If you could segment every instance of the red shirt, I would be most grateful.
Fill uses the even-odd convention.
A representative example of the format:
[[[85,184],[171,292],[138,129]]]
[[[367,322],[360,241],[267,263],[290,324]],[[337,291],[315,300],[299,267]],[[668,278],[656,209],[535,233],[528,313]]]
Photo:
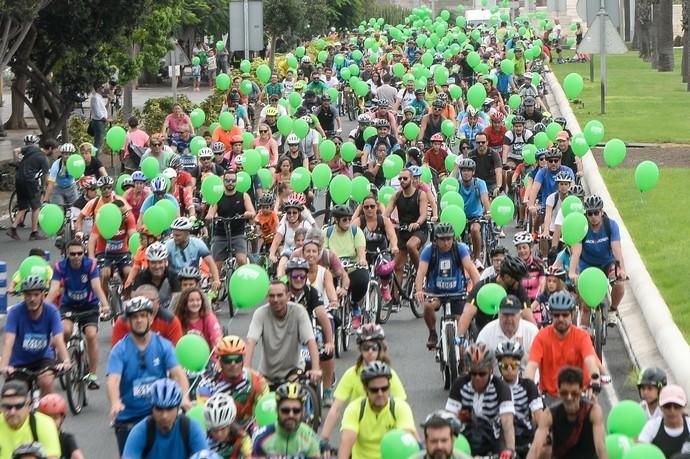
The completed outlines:
[[[427,150],[424,154],[424,159],[428,164],[432,168],[440,174],[447,173],[445,165],[445,160],[448,154],[447,150],[441,146],[438,153],[434,153],[432,149]]]
[[[95,254],[110,253],[128,253],[129,251],[128,244],[129,234],[136,230],[136,221],[132,213],[130,211],[123,219],[123,221],[117,233],[110,240],[106,241],[100,234],[97,225],[93,225],[91,238],[96,237]]]
[[[188,172],[183,170],[179,170],[178,172],[177,170],[177,177],[176,181],[177,185],[184,187],[191,185],[193,180],[192,175]]]
[[[181,324],[178,318],[169,311],[165,309],[160,308],[150,329],[170,341],[174,347],[182,337],[183,333]],[[124,317],[120,317],[116,322],[112,330],[111,341],[112,347],[130,332],[128,323]]]
[[[491,125],[485,128],[484,133],[487,137],[488,145],[490,147],[498,147],[503,145],[503,141],[505,134],[507,130],[505,126],[501,125],[498,131],[493,130],[495,129]]]

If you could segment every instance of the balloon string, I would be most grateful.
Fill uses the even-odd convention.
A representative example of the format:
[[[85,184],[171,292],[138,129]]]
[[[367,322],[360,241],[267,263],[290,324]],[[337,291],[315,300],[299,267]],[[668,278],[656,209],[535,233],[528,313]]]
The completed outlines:
[[[188,390],[184,395],[189,396],[192,390],[196,387],[198,380],[202,377],[205,372],[206,371],[202,371],[197,374],[192,382],[189,386]],[[214,346],[209,354],[209,356],[206,361],[203,367],[206,368],[212,357],[213,356],[217,346]],[[230,322],[232,322],[233,318],[232,319],[231,317]]]
[[[644,194],[641,190],[640,195],[640,200],[642,205],[645,205]]]

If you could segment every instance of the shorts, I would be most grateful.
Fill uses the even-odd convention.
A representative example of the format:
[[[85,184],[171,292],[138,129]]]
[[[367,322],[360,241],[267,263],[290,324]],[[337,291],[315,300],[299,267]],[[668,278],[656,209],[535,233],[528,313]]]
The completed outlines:
[[[400,231],[398,235],[398,250],[407,250],[407,242],[414,236],[418,238],[421,242],[420,247],[420,251],[426,241],[428,234],[425,226],[422,227],[414,232]]]
[[[64,188],[55,187],[53,192],[51,196],[51,203],[61,206],[70,206],[78,199],[78,195],[77,190],[75,185],[70,187]]]
[[[60,305],[60,311],[61,315],[71,312],[72,313],[81,313],[89,311],[91,312],[87,316],[79,318],[79,324],[83,329],[87,326],[95,326],[98,330],[100,312],[98,304],[89,304],[87,305],[81,305],[77,306],[73,305]]]
[[[228,242],[226,238],[214,238],[211,246],[212,255],[215,261],[223,260],[239,253],[246,254],[247,250],[247,243],[245,235],[233,236],[231,240],[232,253],[229,253],[228,246]]]
[[[611,282],[619,279],[619,271],[620,267],[617,261],[613,261],[603,266],[589,265],[581,260],[578,267],[578,273],[580,273],[585,269],[591,267],[597,268],[603,272]]]
[[[451,315],[459,317],[462,313],[464,309],[465,302],[458,299],[451,301]],[[445,292],[437,292],[430,289],[428,292],[437,295],[441,295]],[[439,306],[435,309],[436,311],[440,310],[443,304],[439,302]],[[454,291],[449,294],[456,294]]]
[[[121,271],[125,266],[132,266],[132,261],[131,254],[127,252],[122,253],[105,253],[97,254],[96,256],[99,269],[107,268],[111,268],[114,266]]]
[[[43,369],[48,368],[54,367],[58,364],[57,360],[53,359],[41,359],[37,361],[30,364],[22,365],[18,365],[15,367],[27,370],[31,372],[37,372]],[[12,380],[17,380],[24,381],[27,385],[31,386],[31,378],[27,375],[20,372],[16,372],[6,377],[6,382]]]
[[[17,206],[19,210],[23,210],[30,209],[34,210],[41,207],[41,192],[34,182],[27,181],[15,182],[15,188],[17,195]]]

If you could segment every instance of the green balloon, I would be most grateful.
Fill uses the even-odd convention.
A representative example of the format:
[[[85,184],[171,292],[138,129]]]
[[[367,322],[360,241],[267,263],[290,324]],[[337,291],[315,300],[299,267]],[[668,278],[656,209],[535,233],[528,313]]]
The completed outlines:
[[[22,280],[31,275],[38,276],[48,281],[49,266],[45,259],[39,256],[30,256],[24,259],[20,265],[19,269],[20,277]]]
[[[484,87],[481,83],[476,83],[470,87],[467,93],[467,99],[469,104],[476,108],[481,107],[483,103],[487,96],[486,91]]]
[[[534,145],[539,149],[547,148],[549,144],[549,138],[546,132],[538,132],[534,137]]]
[[[499,310],[500,303],[507,295],[507,293],[503,287],[495,283],[487,283],[478,290],[477,295],[477,305],[482,312],[488,315],[493,316],[497,314]]]
[[[444,165],[447,171],[452,171],[454,167],[455,162],[458,156],[452,153],[448,153],[444,161]]]
[[[250,132],[246,131],[242,133],[243,143],[243,148],[246,149],[250,149],[255,139],[254,135]]]
[[[359,67],[355,64],[353,63],[348,66],[348,68],[350,72],[350,74],[354,76],[358,76],[360,72],[359,71]],[[359,51],[355,51],[355,53],[353,53],[353,57],[357,52]],[[361,52],[358,53],[361,55]]]
[[[491,217],[498,226],[504,226],[510,222],[513,218],[515,209],[513,202],[507,195],[500,195],[492,201],[490,208]]]
[[[293,120],[287,115],[283,115],[278,118],[277,122],[277,126],[280,134],[284,136],[288,136],[292,132],[293,126]]]
[[[608,167],[614,167],[618,165],[624,161],[626,154],[627,149],[625,144],[622,140],[614,138],[607,142],[604,148],[604,159]]]
[[[571,246],[580,242],[586,236],[588,229],[588,222],[586,217],[580,213],[573,212],[563,219],[562,232],[564,242],[568,245]]]
[[[259,427],[262,427],[277,423],[277,404],[275,392],[269,392],[258,400],[255,410],[255,419]]]
[[[76,179],[80,179],[84,174],[85,169],[86,165],[84,160],[81,155],[77,154],[73,154],[68,157],[67,162],[67,169],[69,174]]]
[[[546,130],[545,131],[548,137],[552,142],[556,142],[558,133],[562,130],[562,128],[560,124],[555,122],[551,122],[546,126]]]
[[[232,128],[234,124],[234,119],[233,115],[229,112],[222,112],[219,117],[219,122],[222,128],[226,131],[230,131]]]
[[[261,167],[262,160],[261,156],[259,152],[253,149],[245,150],[243,154],[244,158],[242,165],[244,171],[251,175],[255,175]]]
[[[309,132],[309,126],[307,122],[299,118],[293,122],[293,131],[297,136],[298,138],[302,139],[306,138],[306,137]]]
[[[312,172],[312,182],[314,186],[317,190],[325,190],[328,186],[331,180],[332,176],[332,172],[329,166],[324,163],[316,165]]]
[[[263,168],[257,171],[257,174],[261,182],[263,190],[268,190],[272,187],[273,183],[273,175],[271,171],[267,169]]]
[[[383,167],[384,177],[389,180],[398,175],[402,169],[404,165],[403,159],[399,155],[395,154],[392,154],[384,159],[382,167]]]
[[[134,232],[130,237],[128,241],[128,245],[130,250],[130,253],[134,256],[141,245],[140,233],[138,232]]]
[[[440,218],[441,222],[449,223],[453,227],[456,237],[460,237],[465,229],[466,221],[466,217],[464,211],[460,206],[454,205],[448,205],[442,210]]]
[[[515,67],[513,61],[512,61],[508,59],[505,59],[500,62],[500,68],[502,72],[508,75],[512,75],[514,73]]]
[[[352,183],[349,177],[345,175],[336,175],[331,181],[329,188],[329,193],[333,202],[336,204],[343,204],[349,199],[352,192]]]
[[[200,64],[201,63],[200,58],[195,56],[192,60],[192,64],[195,65],[195,66]]]
[[[428,184],[432,181],[433,175],[431,169],[428,165],[422,165],[421,170],[422,174],[420,178],[423,183]]]
[[[324,63],[328,59],[329,55],[327,51],[323,50],[317,54],[317,59],[319,63]]]
[[[449,87],[450,96],[455,100],[459,99],[462,95],[462,88],[459,86],[454,84]]]
[[[636,167],[634,179],[637,187],[640,192],[645,192],[654,188],[658,181],[660,173],[657,165],[653,162],[649,160],[645,160]]]
[[[241,81],[240,86],[240,92],[244,95],[248,95],[252,92],[253,88],[252,82],[247,79],[245,79]]]
[[[391,198],[395,192],[394,188],[390,186],[382,186],[378,193],[378,201],[387,206]]]
[[[219,126],[220,128],[220,123],[218,122],[213,122],[215,123],[211,123],[211,124],[209,127],[209,132],[214,133]]]
[[[350,71],[349,68],[345,67],[340,70],[340,77],[341,75],[342,79],[350,81],[349,80],[351,76],[352,76]]]
[[[563,82],[563,88],[567,97],[570,99],[573,99],[579,96],[582,91],[584,87],[584,81],[582,77],[579,73],[569,73],[565,78]]]
[[[45,204],[40,210],[38,220],[39,225],[44,232],[49,236],[55,235],[63,225],[64,221],[64,212],[62,208],[55,204]]]
[[[399,78],[400,78],[404,75],[406,70],[404,65],[399,62],[393,65],[393,73]]]
[[[242,73],[249,73],[251,70],[251,65],[250,61],[246,60],[242,60],[240,64],[240,69]]]
[[[442,196],[447,192],[452,191],[459,192],[460,188],[460,185],[458,181],[455,177],[447,177],[440,183],[439,190]]]
[[[345,59],[344,55],[339,53],[334,56],[334,63],[339,66],[340,66],[344,63]]]
[[[230,88],[231,81],[230,77],[226,74],[225,73],[221,73],[217,75],[216,80],[216,87],[221,91],[226,91]]]
[[[464,208],[464,201],[461,195],[456,191],[447,191],[442,197],[440,202],[440,206],[442,210],[451,205],[456,206],[460,208]]]
[[[190,113],[190,117],[192,124],[194,128],[198,128],[202,126],[204,124],[205,120],[205,115],[204,111],[200,108],[196,108]]]
[[[468,65],[473,68],[480,64],[481,60],[480,56],[476,51],[472,51],[467,55],[466,60]]]
[[[455,125],[453,121],[449,119],[447,119],[442,122],[441,127],[441,132],[447,137],[448,137],[452,136],[455,132]]]
[[[178,215],[178,209],[176,205],[172,201],[168,199],[160,199],[155,205],[155,207],[161,208],[165,214],[164,224],[166,231]]]
[[[352,142],[346,142],[341,145],[340,154],[343,160],[347,162],[351,162],[355,159],[357,152],[356,145]]]
[[[185,369],[193,373],[198,372],[204,369],[210,357],[210,351],[209,346],[205,339],[201,336],[196,334],[186,334],[178,341],[175,347],[175,354],[180,365]]]
[[[265,299],[268,293],[270,283],[268,274],[263,267],[253,264],[246,264],[236,269],[229,281],[229,290],[234,305],[241,309],[245,309],[254,307],[262,303]],[[246,287],[251,284],[251,288]]]
[[[265,64],[260,64],[257,68],[255,73],[260,82],[267,84],[271,77],[271,70],[269,66]]]
[[[295,56],[298,58],[300,58],[304,56],[306,51],[304,46],[300,46],[295,49]]]
[[[218,203],[222,197],[224,190],[224,186],[221,177],[214,175],[207,175],[203,180],[201,186],[201,193],[203,198],[209,205],[213,205]]]
[[[644,411],[637,401],[628,400],[624,400],[613,406],[609,414],[607,420],[607,428],[609,434],[622,434],[629,438],[636,438],[641,432],[647,421]],[[578,288],[580,282],[578,280]]]
[[[561,209],[564,218],[565,218],[572,213],[577,213],[584,214],[584,209],[582,201],[576,196],[572,195],[566,197],[563,201],[561,205]]]
[[[609,459],[622,459],[628,451],[632,448],[633,444],[630,438],[620,434],[608,434],[605,440],[606,448],[608,453]]]
[[[116,152],[121,150],[124,146],[126,138],[126,132],[122,127],[118,126],[112,126],[108,131],[106,135],[106,144],[110,147],[112,151]]]
[[[416,123],[412,122],[408,122],[403,129],[403,133],[408,140],[412,141],[416,139],[418,137],[420,130],[419,126]]]
[[[585,138],[587,142],[590,147],[598,144],[603,138],[605,134],[605,130],[603,125],[600,121],[596,120],[591,120],[585,125],[584,134]]]
[[[299,167],[292,171],[290,182],[292,187],[295,192],[300,193],[306,191],[310,184],[311,180],[311,176],[309,170],[303,167]]]
[[[296,92],[292,92],[288,97],[288,101],[290,105],[292,108],[296,108],[300,106],[302,102],[302,98],[301,94]]]
[[[372,137],[377,135],[377,130],[376,128],[372,126],[368,126],[364,131],[363,133],[363,137],[365,141],[368,140]]]
[[[253,182],[251,177],[248,173],[244,171],[237,172],[237,177],[236,190],[240,192],[247,192],[251,187]]]
[[[118,196],[123,196],[124,194],[124,190],[122,189],[122,185],[126,179],[131,179],[131,175],[127,174],[121,174],[118,178],[115,184],[115,191]]]
[[[408,459],[412,457],[420,451],[420,446],[416,439],[411,433],[401,429],[394,429],[386,432],[381,441],[380,448],[382,459]]]
[[[367,83],[363,81],[358,81],[354,88],[356,94],[360,97],[365,97],[369,93],[370,89],[369,85]]]
[[[582,157],[589,151],[590,147],[583,133],[575,134],[571,140],[571,147],[576,156]]]
[[[101,207],[96,214],[95,222],[100,234],[105,240],[109,240],[116,235],[120,228],[122,221],[122,213],[119,207],[112,203],[108,203]]]
[[[605,273],[597,267],[589,267],[580,273],[578,280],[578,292],[586,304],[591,308],[597,308],[608,292],[608,279]],[[571,214],[575,216],[579,214]]]
[[[660,448],[655,445],[651,443],[641,443],[637,444],[633,444],[629,451],[624,454],[623,459],[665,459],[666,457]]]
[[[197,155],[199,150],[208,146],[205,139],[203,136],[194,136],[190,142],[189,148],[191,153],[195,156]],[[154,159],[157,165],[158,161],[151,157],[146,159]]]
[[[203,431],[206,431],[206,427],[204,413],[203,414],[205,404],[197,403],[186,413],[186,416],[195,422],[199,424]],[[185,335],[188,336],[195,336],[193,335]]]
[[[355,201],[361,204],[366,196],[370,195],[370,182],[366,177],[362,176],[357,176],[352,181],[352,196]]]
[[[319,146],[319,150],[320,156],[323,161],[331,161],[335,156],[337,148],[334,142],[329,139],[325,139],[327,140],[322,141]],[[324,189],[323,187],[319,189]]]
[[[167,218],[166,211],[162,208],[154,205],[147,209],[144,213],[143,220],[145,225],[149,231],[153,234],[157,236],[167,229],[165,225]]]
[[[533,165],[537,163],[536,157],[537,147],[532,144],[523,144],[522,154],[523,160],[529,165]]]
[[[462,434],[458,434],[455,440],[453,448],[455,451],[459,451],[467,455],[471,455],[471,447],[467,439]]]

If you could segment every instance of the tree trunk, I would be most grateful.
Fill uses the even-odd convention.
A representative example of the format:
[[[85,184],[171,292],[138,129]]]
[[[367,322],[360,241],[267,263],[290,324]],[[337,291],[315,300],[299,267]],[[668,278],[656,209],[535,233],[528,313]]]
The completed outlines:
[[[5,129],[11,130],[12,129],[27,129],[27,125],[24,116],[25,101],[22,96],[26,93],[27,79],[26,75],[23,74],[16,75],[12,83],[12,109],[11,116],[4,125]]]
[[[655,11],[658,11],[659,17],[655,15],[656,31],[656,40],[657,70],[660,72],[669,72],[673,71],[674,67],[673,40],[673,29],[671,25],[673,22],[673,0],[659,0],[655,7]]]
[[[275,34],[271,34],[270,44],[269,57],[269,67],[275,71],[276,71],[274,67],[275,59],[275,51],[277,40],[277,35]]]
[[[683,0],[682,7],[682,14],[681,21],[683,33],[683,45],[681,69],[682,79],[683,82],[688,83],[688,88],[690,91],[690,16],[690,0]]]
[[[661,17],[659,0],[652,1],[652,21],[650,25],[650,62],[653,69],[658,69],[658,46],[657,42],[660,35],[656,30],[663,25],[659,24],[659,21]]]
[[[649,62],[651,58],[651,35],[650,31],[651,19],[651,5],[648,0],[637,0],[636,9],[636,21],[635,36],[638,42],[640,59]]]
[[[125,122],[132,116],[133,104],[132,98],[134,89],[136,84],[136,80],[130,80],[125,86],[123,92],[123,97],[122,108],[123,118]],[[136,58],[138,51],[136,45],[132,45],[130,48],[130,56],[132,59]]]

